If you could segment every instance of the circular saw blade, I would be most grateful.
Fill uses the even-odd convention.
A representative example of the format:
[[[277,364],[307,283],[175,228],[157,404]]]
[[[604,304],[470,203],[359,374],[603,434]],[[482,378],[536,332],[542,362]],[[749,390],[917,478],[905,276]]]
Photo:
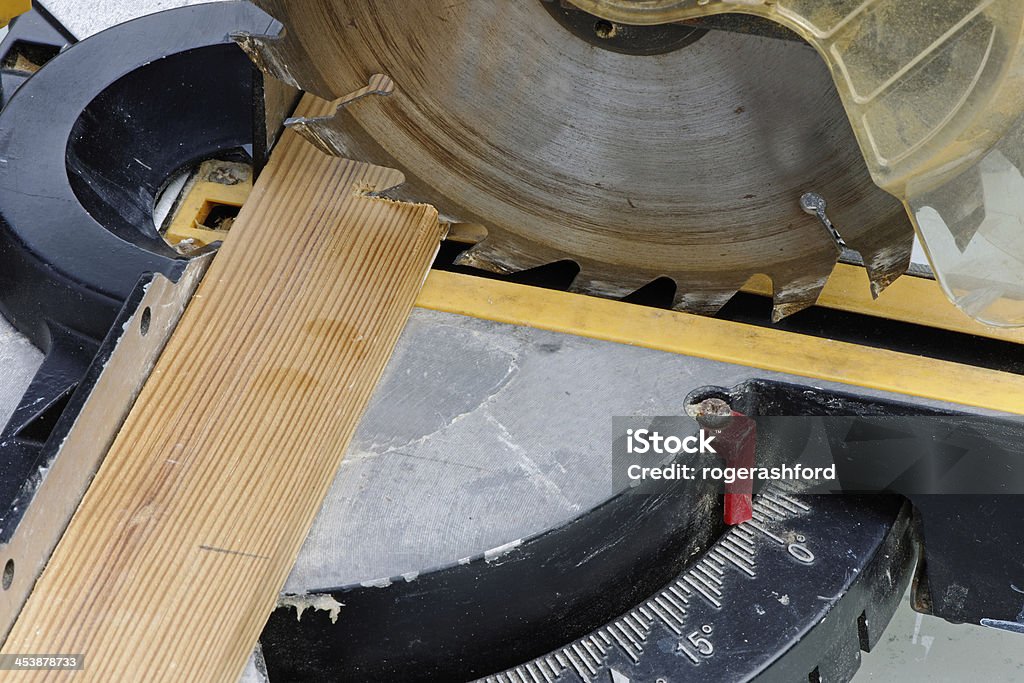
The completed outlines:
[[[431,202],[451,221],[485,224],[489,236],[462,256],[462,263],[500,272],[512,272],[568,258],[580,264],[574,290],[620,297],[661,276],[676,281],[676,308],[712,313],[753,275],[764,274],[773,279],[777,319],[814,303],[838,256],[837,242],[816,218],[803,212],[799,197],[811,190],[828,200],[830,217],[848,246],[861,252],[878,292],[907,268],[913,232],[900,203],[873,185],[826,68],[812,49],[798,42],[713,31],[683,49],[663,55],[633,56],[604,50],[574,36],[550,17],[541,2],[508,0],[486,3],[373,3],[362,0],[256,1],[287,28],[282,38],[249,37],[241,44],[268,70],[328,99],[361,89],[373,74],[387,74],[395,87],[365,89],[342,103],[332,119],[300,122],[299,130],[331,152],[401,169],[407,182],[392,194],[397,198]]]

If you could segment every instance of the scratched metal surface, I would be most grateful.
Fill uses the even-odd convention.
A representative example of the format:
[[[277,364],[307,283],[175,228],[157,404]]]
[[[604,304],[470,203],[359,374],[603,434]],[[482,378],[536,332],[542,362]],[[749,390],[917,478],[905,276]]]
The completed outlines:
[[[704,385],[732,386],[754,377],[808,383],[791,376],[647,349],[450,314],[416,309],[410,319],[286,585],[286,592],[300,592],[374,580],[435,568],[539,532],[595,506],[611,495],[611,416],[681,415],[687,392]],[[812,381],[819,387],[848,391],[844,385]]]

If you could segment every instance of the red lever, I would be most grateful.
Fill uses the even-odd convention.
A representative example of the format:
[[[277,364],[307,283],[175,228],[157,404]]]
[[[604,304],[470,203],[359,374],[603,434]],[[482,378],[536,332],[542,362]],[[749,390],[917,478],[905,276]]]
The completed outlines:
[[[726,467],[750,468],[754,466],[756,454],[756,424],[755,420],[729,408],[719,399],[711,399],[700,406],[697,411],[697,420],[706,431],[715,434],[714,446],[718,455],[722,458]],[[750,477],[725,484],[724,507],[724,520],[727,525],[737,525],[752,519],[752,503],[753,481]],[[701,409],[707,404],[707,413]]]

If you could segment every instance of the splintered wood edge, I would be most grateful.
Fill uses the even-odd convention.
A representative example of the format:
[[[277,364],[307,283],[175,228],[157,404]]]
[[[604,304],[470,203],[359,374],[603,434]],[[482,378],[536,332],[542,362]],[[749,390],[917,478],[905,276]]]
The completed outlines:
[[[85,656],[84,671],[75,672],[76,680],[236,681],[275,602],[372,392],[402,330],[440,243],[442,230],[433,207],[375,200],[359,193],[394,181],[396,171],[328,157],[290,132],[284,136],[154,370],[3,647],[3,653],[79,653]],[[305,97],[299,115],[329,114],[332,104]],[[24,671],[22,680],[50,680],[65,674]]]

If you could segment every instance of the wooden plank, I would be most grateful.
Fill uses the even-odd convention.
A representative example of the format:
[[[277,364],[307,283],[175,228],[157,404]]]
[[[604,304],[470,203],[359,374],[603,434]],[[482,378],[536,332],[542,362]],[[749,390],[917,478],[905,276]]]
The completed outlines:
[[[361,191],[395,184],[397,172],[327,157],[291,133],[286,133],[158,363],[4,645],[3,653],[83,653],[86,670],[69,674],[31,672],[18,680],[47,680],[73,674],[76,681],[237,681],[339,464],[363,410],[397,340],[438,247],[442,231],[433,208],[366,198]],[[299,113],[313,117],[330,112],[330,104],[306,99]]]

